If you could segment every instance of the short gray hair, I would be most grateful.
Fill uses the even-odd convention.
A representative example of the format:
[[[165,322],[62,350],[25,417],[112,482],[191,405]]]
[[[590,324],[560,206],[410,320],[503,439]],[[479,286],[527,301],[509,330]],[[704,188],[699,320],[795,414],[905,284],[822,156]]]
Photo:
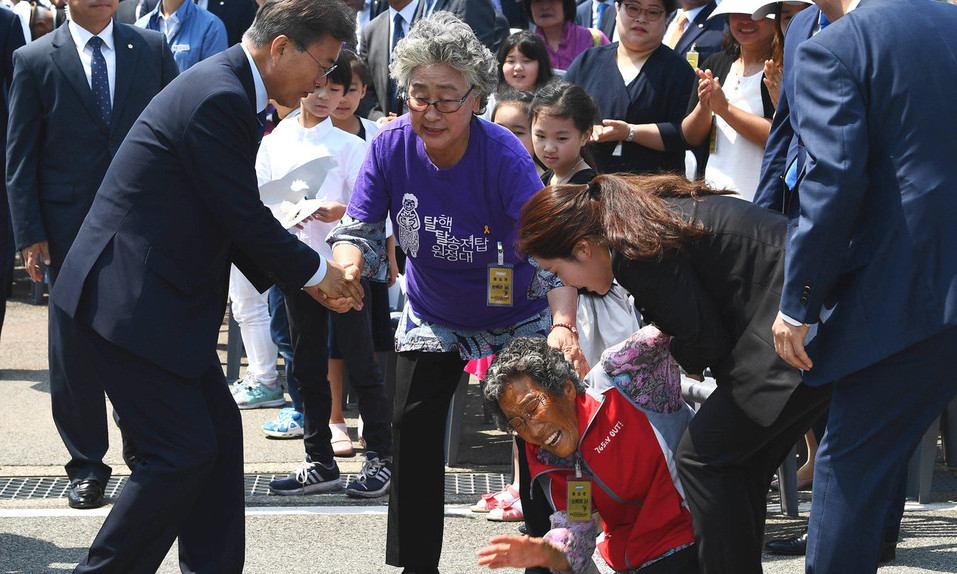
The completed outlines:
[[[509,386],[518,379],[526,375],[537,383],[545,392],[554,397],[560,396],[564,391],[566,381],[571,381],[579,395],[586,387],[580,380],[572,365],[564,358],[562,352],[549,346],[545,338],[533,338],[523,337],[514,339],[496,357],[487,372],[484,384],[484,400],[489,410],[502,430],[509,430],[508,420],[498,403]]]
[[[481,108],[485,107],[489,95],[495,90],[497,83],[497,63],[493,55],[478,39],[470,27],[449,11],[439,11],[415,23],[407,36],[398,43],[395,49],[393,62],[390,67],[391,75],[401,90],[407,89],[413,71],[419,67],[437,64],[445,64],[460,72],[480,97]]]
[[[279,35],[286,35],[298,50],[304,51],[311,45],[327,36],[331,36],[338,41],[351,44],[355,44],[356,14],[340,0],[265,0],[258,10],[254,21],[244,35],[244,39],[256,46],[264,46],[271,43]]]

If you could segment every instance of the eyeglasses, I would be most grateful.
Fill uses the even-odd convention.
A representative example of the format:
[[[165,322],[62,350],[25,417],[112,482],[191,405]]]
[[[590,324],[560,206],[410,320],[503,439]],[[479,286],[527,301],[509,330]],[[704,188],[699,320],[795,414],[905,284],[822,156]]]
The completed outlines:
[[[540,406],[545,405],[545,397],[541,394],[537,395],[525,405],[522,415],[511,418],[508,423],[516,433],[521,433],[526,429],[528,424],[538,412]]]
[[[319,67],[322,72],[321,78],[325,78],[335,70],[337,69],[338,65],[334,64],[330,67],[326,67],[314,56],[307,50],[302,51],[311,57]]]
[[[434,106],[437,111],[444,114],[448,114],[456,112],[461,109],[467,99],[474,89],[474,84],[460,99],[446,99],[430,100],[409,95],[406,100],[409,110],[416,112],[425,112],[429,106]]]
[[[635,3],[624,2],[619,4],[619,10],[624,12],[626,16],[634,20],[638,20],[643,13],[647,22],[656,22],[662,19],[666,12],[662,8],[656,7],[644,8]]]

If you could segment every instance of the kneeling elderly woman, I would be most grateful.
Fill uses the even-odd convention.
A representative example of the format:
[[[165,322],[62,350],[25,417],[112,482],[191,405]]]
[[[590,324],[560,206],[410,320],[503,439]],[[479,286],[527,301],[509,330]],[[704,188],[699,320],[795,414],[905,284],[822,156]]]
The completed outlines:
[[[668,351],[670,338],[651,325],[637,332],[624,342],[607,350],[582,384],[560,352],[550,348],[544,339],[520,338],[513,341],[493,362],[486,379],[485,398],[493,412],[524,440],[533,479],[538,482],[555,512],[551,515],[552,530],[543,538],[496,536],[480,553],[479,563],[493,567],[547,567],[557,573],[632,572],[644,574],[690,574],[698,572],[692,522],[675,469],[673,453],[693,413],[681,398],[679,367]],[[600,514],[602,534],[598,539],[595,559],[597,525],[591,512]]]

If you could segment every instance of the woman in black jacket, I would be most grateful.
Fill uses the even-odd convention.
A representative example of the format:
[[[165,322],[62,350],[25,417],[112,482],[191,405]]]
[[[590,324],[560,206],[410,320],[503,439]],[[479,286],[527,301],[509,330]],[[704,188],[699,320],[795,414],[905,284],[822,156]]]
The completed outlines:
[[[786,365],[775,353],[770,331],[781,297],[787,222],[785,217],[674,175],[632,176],[599,175],[586,185],[549,186],[537,193],[522,209],[518,248],[568,285],[604,294],[614,278],[633,295],[644,319],[672,337],[671,354],[689,374],[697,375],[709,368],[719,385],[692,421],[676,453],[678,470],[694,520],[702,572],[760,573],[767,491],[773,472],[826,405],[828,391],[802,385],[800,372]]]

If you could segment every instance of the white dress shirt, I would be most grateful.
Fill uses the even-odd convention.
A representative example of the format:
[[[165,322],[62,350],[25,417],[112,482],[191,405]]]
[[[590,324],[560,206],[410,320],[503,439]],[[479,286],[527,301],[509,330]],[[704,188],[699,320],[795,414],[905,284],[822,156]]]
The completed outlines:
[[[245,45],[241,44],[242,48],[251,67],[253,77],[256,101],[255,103],[257,114],[265,110],[268,104],[268,97],[264,82],[253,57]],[[326,258],[320,258],[320,263],[319,267],[313,276],[305,283],[304,287],[312,287],[320,283],[326,274],[327,266]]]
[[[92,90],[92,66],[93,50],[87,44],[94,34],[83,28],[71,20],[68,24],[69,31],[73,39],[88,83]],[[113,24],[112,19],[107,26],[97,35],[102,41],[101,52],[106,62],[110,95],[111,107],[114,97],[116,78],[116,53],[114,45]]]

